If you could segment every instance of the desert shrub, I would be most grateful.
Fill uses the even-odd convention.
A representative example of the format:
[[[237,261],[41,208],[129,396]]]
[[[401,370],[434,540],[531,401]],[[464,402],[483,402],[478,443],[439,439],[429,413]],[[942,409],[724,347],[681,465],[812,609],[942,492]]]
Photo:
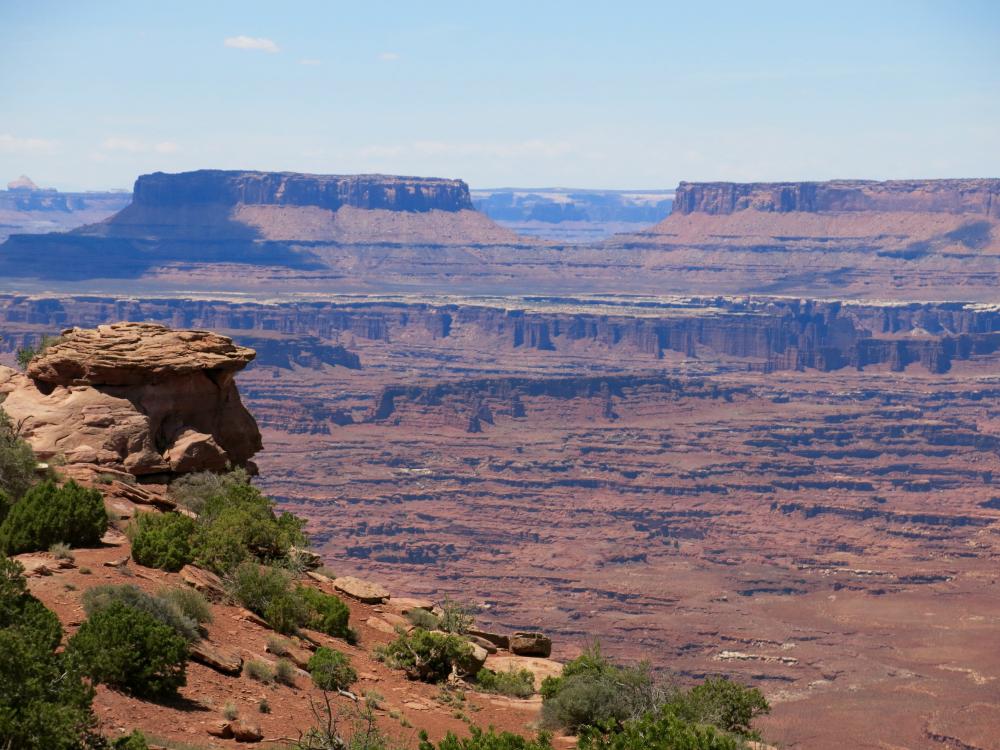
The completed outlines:
[[[143,733],[138,730],[134,730],[131,734],[116,739],[110,743],[111,750],[149,750],[149,746]]]
[[[585,727],[581,729],[578,746],[582,750],[739,750],[745,745],[733,736],[720,732],[716,727],[689,723],[668,710],[663,710],[656,714],[650,713],[638,718],[626,721],[623,725],[610,728]]]
[[[751,726],[753,719],[770,712],[770,706],[761,691],[723,678],[712,678],[674,697],[667,705],[680,718],[692,723],[711,724],[721,730],[756,740],[758,736]]]
[[[74,546],[95,546],[100,540],[108,526],[108,518],[101,495],[98,491],[81,487],[72,481],[61,487],[49,480],[30,488],[20,500],[15,503],[0,526],[0,549],[10,555],[26,552],[46,550],[55,543],[65,543]]]
[[[610,724],[619,724],[627,719],[635,718],[657,707],[662,701],[663,697],[653,678],[648,665],[628,666],[615,665],[603,656],[599,644],[595,644],[579,656],[566,664],[560,677],[548,677],[543,682],[540,690],[543,697],[542,722],[544,726],[575,732],[586,726],[604,726]]]
[[[258,711],[263,714],[267,714],[271,713],[271,707],[266,697],[260,699],[258,703]]]
[[[436,744],[432,743],[425,732],[421,732],[418,750],[550,750],[552,746],[548,735],[542,732],[534,739],[524,737],[508,732],[497,732],[492,728],[485,731],[476,727],[471,727],[471,736],[466,738],[460,738],[449,732],[447,736]]]
[[[278,656],[286,656],[290,650],[291,644],[287,639],[272,635],[267,637],[266,643],[267,651]]]
[[[11,501],[15,501],[23,496],[35,480],[36,458],[32,449],[19,435],[17,428],[4,410],[0,408],[0,521],[3,521],[7,508]],[[8,496],[6,502],[2,499],[4,495]]]
[[[182,506],[200,514],[205,504],[210,497],[227,494],[233,487],[250,486],[250,476],[244,469],[238,468],[223,474],[208,471],[189,473],[178,478],[170,484],[168,491],[170,499]]]
[[[185,615],[173,602],[158,596],[153,596],[132,584],[122,585],[102,585],[91,588],[83,594],[82,601],[85,613],[90,617],[117,604],[148,614],[161,623],[167,626],[187,642],[196,641],[200,636],[197,621]]]
[[[307,623],[311,613],[308,603],[294,590],[290,588],[291,576],[285,571],[247,561],[240,565],[234,572],[231,579],[231,591],[233,596],[248,609],[264,618],[275,631],[285,634],[292,634],[301,626]]]
[[[176,572],[192,561],[191,538],[194,532],[195,524],[192,519],[179,513],[158,513],[147,512],[138,514],[130,532],[132,547],[132,556],[139,564],[172,572]]]
[[[114,601],[87,618],[69,642],[67,649],[68,658],[96,683],[101,683],[140,696],[158,698],[173,696],[178,688],[186,684],[185,668],[188,656],[187,642],[173,629],[148,612],[129,606],[121,601]]]
[[[276,681],[281,684],[294,687],[297,673],[295,665],[289,660],[285,658],[281,658],[276,661],[274,672],[274,676]]]
[[[60,542],[51,545],[49,549],[49,553],[58,560],[74,560],[74,556],[69,545]]]
[[[514,670],[513,668],[507,671],[497,672],[487,669],[481,670],[476,677],[476,683],[483,691],[521,698],[528,698],[535,693],[533,674],[527,670]]]
[[[62,337],[56,336],[42,335],[37,345],[30,345],[18,348],[16,354],[16,358],[21,368],[26,370],[30,362],[51,346],[58,344],[62,341]]]
[[[431,612],[420,608],[414,608],[407,612],[406,617],[410,623],[417,627],[427,630],[434,630],[439,629],[439,618]]]
[[[222,711],[223,717],[227,720],[232,721],[238,718],[239,712],[235,705],[230,701],[225,704]]]
[[[404,670],[409,678],[429,682],[438,682],[443,680],[468,657],[472,649],[468,641],[454,634],[428,631],[418,628],[407,634],[401,634],[392,642],[382,647],[376,652],[377,656],[385,661],[390,667]]]
[[[210,495],[203,504],[192,540],[192,551],[197,564],[219,574],[227,574],[249,559],[265,563],[285,560],[292,545],[304,546],[307,542],[303,531],[304,521],[289,513],[275,514],[272,501],[249,484],[231,484],[223,493]]]
[[[165,587],[158,592],[157,596],[171,604],[190,620],[200,625],[211,623],[213,618],[210,604],[201,593],[190,587]]]
[[[24,750],[76,750],[96,747],[99,741],[95,734],[96,720],[91,707],[94,691],[54,648],[61,635],[57,618],[27,592],[20,566],[4,558],[0,563],[4,589],[0,594],[0,747]],[[45,627],[36,627],[44,621]]]
[[[307,668],[316,686],[324,690],[334,691],[339,690],[345,690],[357,680],[357,674],[351,665],[348,656],[338,651],[325,647],[320,647],[312,656],[308,663]]]
[[[255,659],[246,661],[243,666],[243,673],[254,680],[265,683],[270,683],[274,681],[275,677],[275,673],[269,664],[262,660]]]
[[[404,746],[390,740],[379,728],[376,717],[372,709],[366,706],[335,707],[330,700],[312,704],[314,725],[295,742],[289,746],[288,750],[396,750]]]
[[[299,597],[303,599],[311,610],[306,624],[313,629],[335,637],[347,638],[351,635],[348,625],[350,610],[338,597],[324,593],[311,587],[299,586],[296,591]]]
[[[465,635],[474,623],[474,616],[477,609],[474,605],[449,599],[445,599],[441,606],[442,613],[439,618],[439,629],[452,634]]]

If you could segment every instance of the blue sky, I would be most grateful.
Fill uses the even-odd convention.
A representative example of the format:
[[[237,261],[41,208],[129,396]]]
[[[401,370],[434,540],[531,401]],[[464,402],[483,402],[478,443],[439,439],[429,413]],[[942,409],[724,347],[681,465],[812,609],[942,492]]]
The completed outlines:
[[[25,172],[40,184],[65,189],[129,187],[138,173],[212,167],[344,173],[375,172],[462,177],[474,186],[672,187],[679,181],[1000,176],[1000,2],[617,2],[281,2],[141,2],[65,2],[0,0],[0,183]]]

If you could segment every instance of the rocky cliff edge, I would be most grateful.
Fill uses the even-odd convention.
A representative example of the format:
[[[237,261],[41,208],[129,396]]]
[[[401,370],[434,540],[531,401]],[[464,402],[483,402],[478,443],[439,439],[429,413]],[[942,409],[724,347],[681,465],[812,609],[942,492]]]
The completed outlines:
[[[42,460],[58,457],[70,464],[91,464],[126,471],[134,475],[171,474],[249,465],[253,455],[262,448],[261,435],[254,419],[241,402],[233,377],[255,357],[255,351],[235,345],[230,339],[203,331],[177,331],[155,324],[121,323],[90,330],[73,328],[64,332],[60,340],[31,361],[26,374],[0,366],[0,402]]]

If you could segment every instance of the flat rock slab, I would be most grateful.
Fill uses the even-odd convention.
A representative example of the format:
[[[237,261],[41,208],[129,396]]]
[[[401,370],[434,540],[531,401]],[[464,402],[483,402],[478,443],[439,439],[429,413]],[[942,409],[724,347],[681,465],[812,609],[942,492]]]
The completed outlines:
[[[520,632],[514,634],[510,639],[509,650],[516,655],[525,656],[534,656],[546,658],[550,656],[552,648],[552,642],[550,638],[540,633],[528,633]]]
[[[191,644],[190,649],[191,659],[226,675],[235,676],[240,674],[243,664],[243,659],[238,653],[207,641],[201,640]]]
[[[562,674],[563,664],[547,658],[501,655],[491,655],[486,659],[485,667],[495,672],[501,672],[525,670],[531,672],[535,680],[535,689],[539,690],[543,680],[547,677],[557,677]]]
[[[191,565],[186,565],[178,572],[182,580],[211,601],[216,602],[222,601],[228,598],[224,583],[218,576],[211,572]]]
[[[355,577],[347,576],[336,578],[333,582],[334,589],[363,603],[370,604],[378,604],[389,600],[390,595],[387,589],[380,584],[363,580]]]

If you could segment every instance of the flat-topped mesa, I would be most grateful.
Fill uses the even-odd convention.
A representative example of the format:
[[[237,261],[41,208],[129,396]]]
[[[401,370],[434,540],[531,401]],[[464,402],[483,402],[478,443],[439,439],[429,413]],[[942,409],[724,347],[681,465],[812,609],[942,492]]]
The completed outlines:
[[[134,475],[177,474],[206,470],[220,471],[230,466],[250,466],[251,457],[263,447],[258,426],[241,401],[233,376],[255,358],[254,350],[236,345],[228,338],[203,331],[172,330],[163,326],[143,323],[120,323],[89,330],[74,328],[30,362],[27,375],[0,366],[0,399],[6,412],[22,426],[22,433],[43,461],[59,455],[69,464],[85,464],[126,470]]]
[[[682,215],[696,213],[723,215],[749,210],[761,212],[900,212],[968,214],[1000,218],[1000,179],[946,179],[942,180],[910,180],[888,181],[842,180],[823,182],[737,183],[721,182],[702,183],[680,182],[673,204],[673,213]]]
[[[82,244],[81,253],[95,254],[87,244],[93,238],[139,241],[140,245],[110,245],[108,250],[133,263],[140,259],[147,264],[238,262],[316,270],[324,263],[310,247],[252,246],[252,242],[419,245],[459,244],[463,245],[513,241],[517,237],[474,209],[467,184],[456,179],[367,175],[344,176],[252,171],[202,170],[176,174],[152,173],[136,179],[132,203],[106,221],[81,227],[62,237],[19,237],[14,244],[24,247],[5,247],[7,255],[40,253],[40,246],[50,251]]]
[[[135,181],[133,205],[150,207],[214,205],[218,206],[257,205],[316,207],[335,211],[345,206],[361,209],[383,209],[393,211],[422,212],[434,210],[454,212],[473,208],[468,186],[464,181],[453,179],[374,175],[323,175],[279,172],[200,170],[177,174],[155,173],[141,176]]]

